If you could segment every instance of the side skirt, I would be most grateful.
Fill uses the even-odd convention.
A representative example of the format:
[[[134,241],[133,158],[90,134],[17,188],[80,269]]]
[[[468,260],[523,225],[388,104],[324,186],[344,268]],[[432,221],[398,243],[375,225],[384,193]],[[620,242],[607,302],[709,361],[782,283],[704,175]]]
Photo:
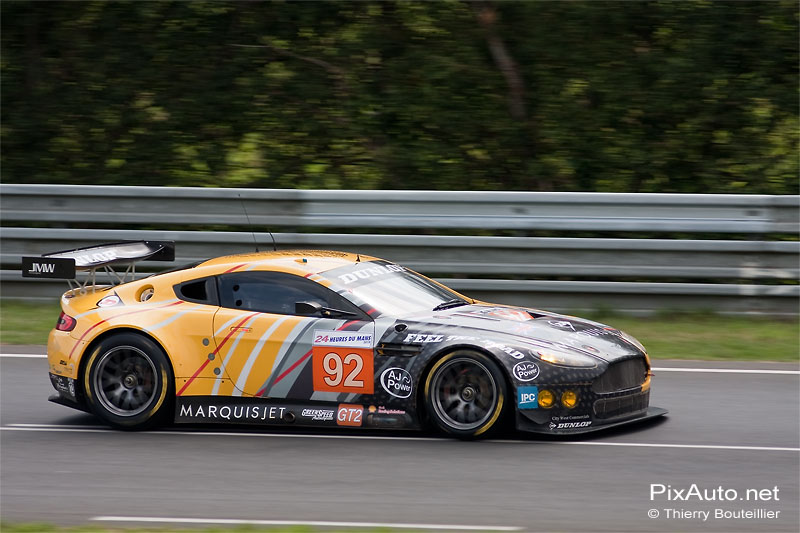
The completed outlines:
[[[242,424],[262,426],[291,425],[310,427],[356,427],[409,429],[417,427],[412,416],[403,410],[356,404],[333,404],[326,402],[300,402],[281,399],[242,397],[201,396],[180,396],[175,399],[175,423],[207,424],[211,423],[230,424]]]

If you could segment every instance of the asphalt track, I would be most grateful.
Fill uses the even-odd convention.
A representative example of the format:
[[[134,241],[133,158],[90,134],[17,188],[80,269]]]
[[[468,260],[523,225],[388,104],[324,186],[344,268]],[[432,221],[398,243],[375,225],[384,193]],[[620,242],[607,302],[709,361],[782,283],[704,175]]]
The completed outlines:
[[[317,433],[290,429],[259,431],[211,426],[132,434],[107,430],[93,417],[45,401],[51,392],[45,359],[2,356],[0,362],[0,516],[4,522],[43,521],[60,524],[137,524],[136,520],[195,525],[246,522],[339,524],[352,531],[370,523],[433,530],[467,531],[470,527],[488,531],[799,531],[800,428],[800,377],[797,365],[760,363],[705,363],[657,360],[651,404],[671,410],[667,419],[570,441],[515,435],[488,441],[463,442],[416,433]],[[43,353],[43,347],[2,347],[3,353]],[[717,501],[699,501],[692,484],[707,497],[717,496]],[[665,485],[665,493],[651,497],[652,484]],[[756,510],[750,518],[740,513]],[[711,512],[704,522],[702,511]]]

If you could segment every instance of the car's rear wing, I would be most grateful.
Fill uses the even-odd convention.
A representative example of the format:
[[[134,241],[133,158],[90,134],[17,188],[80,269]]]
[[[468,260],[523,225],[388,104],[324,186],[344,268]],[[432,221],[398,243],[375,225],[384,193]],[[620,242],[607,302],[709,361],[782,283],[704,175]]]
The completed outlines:
[[[112,285],[132,281],[135,277],[135,264],[140,261],[175,261],[175,245],[173,241],[122,241],[50,253],[37,257],[22,257],[22,277],[58,279],[66,279],[71,288],[84,292],[95,287],[97,270],[101,269],[109,275]],[[77,275],[78,271],[87,273],[84,282],[79,281]],[[120,274],[116,269],[125,267]]]

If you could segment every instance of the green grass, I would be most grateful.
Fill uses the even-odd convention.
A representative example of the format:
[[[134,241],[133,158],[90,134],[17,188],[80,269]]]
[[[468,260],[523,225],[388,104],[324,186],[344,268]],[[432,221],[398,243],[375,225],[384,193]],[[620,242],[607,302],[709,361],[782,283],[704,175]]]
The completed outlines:
[[[652,359],[687,359],[745,361],[772,361],[795,362],[800,360],[800,322],[797,318],[789,319],[780,319],[761,317],[737,317],[708,314],[687,314],[674,313],[645,317],[634,317],[618,315],[601,315],[589,317],[624,331],[637,338],[647,349]]]
[[[180,528],[121,526],[108,527],[97,525],[75,526],[59,526],[43,523],[23,523],[17,524],[2,522],[0,526],[1,533],[193,533],[301,533],[340,532],[346,530],[339,528],[331,528],[319,529],[306,526],[278,526],[274,527],[240,526],[232,528],[228,527],[216,527],[202,528],[184,527]],[[358,528],[357,531],[361,533],[387,533],[395,530],[382,529]]]
[[[60,306],[58,301],[43,303],[33,303],[10,300],[0,300],[0,344],[46,344],[49,331],[54,328],[60,312]]]
[[[795,362],[800,360],[800,322],[797,318],[781,319],[754,317],[735,317],[706,314],[663,313],[652,317],[643,318],[603,313],[582,315],[626,331],[640,340],[654,359],[672,359],[786,361]],[[5,300],[0,300],[0,344],[45,344],[48,332],[52,329],[60,311],[57,303],[33,303]]]

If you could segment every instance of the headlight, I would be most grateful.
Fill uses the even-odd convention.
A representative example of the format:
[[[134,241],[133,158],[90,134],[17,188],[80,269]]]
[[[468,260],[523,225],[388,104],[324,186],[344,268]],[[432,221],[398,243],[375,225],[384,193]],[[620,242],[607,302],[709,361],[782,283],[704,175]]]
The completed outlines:
[[[568,390],[562,393],[561,402],[564,407],[571,409],[575,407],[578,403],[578,396],[576,392],[572,390]]]
[[[550,348],[544,349],[537,348],[536,352],[542,360],[553,364],[567,366],[591,368],[597,366],[597,360],[591,357],[577,353],[573,353],[559,350],[555,350]]]
[[[553,406],[555,399],[554,393],[546,389],[539,392],[537,401],[542,408],[549,408]]]

